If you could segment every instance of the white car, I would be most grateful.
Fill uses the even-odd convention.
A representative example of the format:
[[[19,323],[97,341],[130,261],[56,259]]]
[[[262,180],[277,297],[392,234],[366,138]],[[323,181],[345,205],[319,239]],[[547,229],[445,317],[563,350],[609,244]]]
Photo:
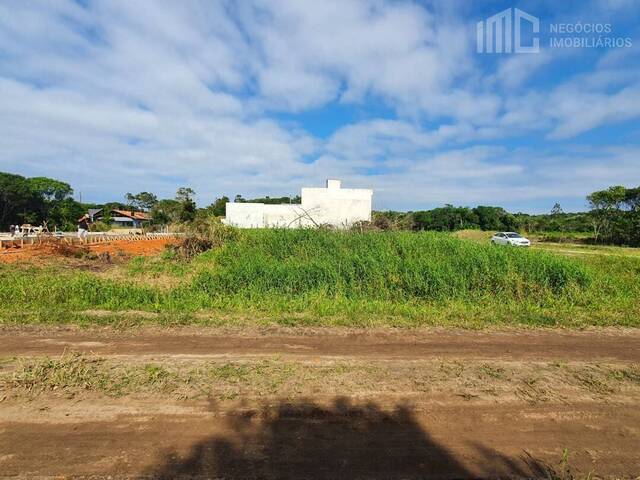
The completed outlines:
[[[528,247],[531,245],[531,241],[515,232],[497,232],[491,239],[491,243],[494,245],[504,245],[511,246]]]

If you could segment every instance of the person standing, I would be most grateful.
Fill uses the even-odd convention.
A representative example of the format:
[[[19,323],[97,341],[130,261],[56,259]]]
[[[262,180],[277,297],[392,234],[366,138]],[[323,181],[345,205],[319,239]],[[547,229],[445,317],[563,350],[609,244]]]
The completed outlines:
[[[78,238],[82,240],[80,241],[85,241],[87,237],[89,228],[89,219],[88,215],[84,215],[84,216],[80,218],[77,225],[78,229]]]

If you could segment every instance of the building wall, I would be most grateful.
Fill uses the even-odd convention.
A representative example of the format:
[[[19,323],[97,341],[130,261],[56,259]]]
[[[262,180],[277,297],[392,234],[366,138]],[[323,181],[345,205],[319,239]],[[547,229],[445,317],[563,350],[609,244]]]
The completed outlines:
[[[264,227],[281,228],[294,228],[304,226],[305,224],[304,212],[299,204],[264,204]]]
[[[303,188],[301,193],[302,201],[301,205],[291,204],[272,205],[259,203],[227,203],[225,223],[239,227],[248,228],[279,227],[284,228],[309,227],[328,224],[340,228],[347,228],[357,222],[371,220],[372,190],[368,189],[342,189],[339,180],[328,180],[326,188]]]
[[[346,228],[359,221],[371,221],[372,199],[373,191],[369,189],[342,189],[340,181],[336,180],[327,180],[327,188],[302,188],[302,206],[306,213],[319,225],[325,224]]]
[[[226,203],[226,217],[224,222],[231,225],[243,228],[262,228],[265,226],[264,217],[264,210],[265,204],[259,203]]]

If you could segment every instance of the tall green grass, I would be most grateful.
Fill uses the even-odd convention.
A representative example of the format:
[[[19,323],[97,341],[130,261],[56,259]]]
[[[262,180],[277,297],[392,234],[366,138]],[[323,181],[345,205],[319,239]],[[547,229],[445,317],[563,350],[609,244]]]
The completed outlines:
[[[559,294],[570,289],[589,286],[591,273],[580,264],[552,254],[479,245],[439,233],[352,233],[310,230],[260,230],[251,232],[220,250],[205,254],[217,268],[202,272],[195,278],[192,288],[214,295],[241,295],[251,297],[279,294],[296,296],[319,292],[329,297],[339,297],[393,301],[474,298],[490,295],[518,298],[536,295]]]
[[[131,261],[126,277],[106,278],[95,273],[41,268],[0,267],[0,321],[14,321],[18,318],[64,318],[64,314],[95,310],[156,312],[164,318],[173,315],[187,321],[229,314],[290,324],[399,325],[437,324],[480,325],[513,323],[539,325],[638,325],[640,294],[637,281],[640,265],[635,259],[603,260],[590,264],[544,251],[494,247],[467,241],[442,233],[381,232],[360,233],[313,230],[250,230],[239,233],[221,247],[208,251],[189,262],[169,257]],[[175,279],[165,288],[145,282],[145,276],[165,275]]]

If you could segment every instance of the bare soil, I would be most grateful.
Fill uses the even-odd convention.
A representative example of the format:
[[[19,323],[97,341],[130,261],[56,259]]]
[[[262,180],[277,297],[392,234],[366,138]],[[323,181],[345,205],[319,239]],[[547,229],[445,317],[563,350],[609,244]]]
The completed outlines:
[[[155,255],[163,251],[168,244],[176,244],[178,240],[169,238],[155,238],[151,239],[129,240],[118,240],[88,245],[69,245],[59,242],[45,242],[41,244],[29,245],[19,248],[16,243],[16,248],[4,249],[0,251],[0,262],[8,263],[17,262],[35,262],[48,257],[58,258],[84,254],[91,252],[100,255],[108,254],[112,256],[146,256]]]
[[[89,351],[102,356],[123,355],[132,356],[185,355],[195,357],[227,356],[236,358],[275,354],[296,357],[341,357],[418,359],[431,357],[539,360],[616,360],[640,362],[640,329],[593,329],[581,331],[553,329],[518,329],[471,331],[441,328],[408,330],[327,328],[311,329],[302,328],[257,330],[244,329],[240,330],[190,327],[180,328],[162,328],[154,327],[117,331],[111,329],[48,328],[6,327],[0,330],[0,356],[25,355],[59,355],[66,351]]]
[[[125,369],[164,368],[176,386],[168,389],[151,375],[138,389],[114,396],[93,385],[67,381],[66,377],[47,377],[49,384],[37,389],[41,373],[35,370],[32,389],[10,381],[0,381],[0,477],[170,478],[573,478],[592,477],[635,478],[640,474],[640,369],[640,333],[635,330],[591,330],[582,332],[553,330],[461,331],[441,329],[408,331],[392,330],[289,329],[242,331],[191,328],[165,329],[156,328],[133,330],[58,328],[7,328],[0,331],[0,378],[10,379],[20,367],[46,357],[59,358],[72,351],[101,360],[100,370],[120,377]]]

